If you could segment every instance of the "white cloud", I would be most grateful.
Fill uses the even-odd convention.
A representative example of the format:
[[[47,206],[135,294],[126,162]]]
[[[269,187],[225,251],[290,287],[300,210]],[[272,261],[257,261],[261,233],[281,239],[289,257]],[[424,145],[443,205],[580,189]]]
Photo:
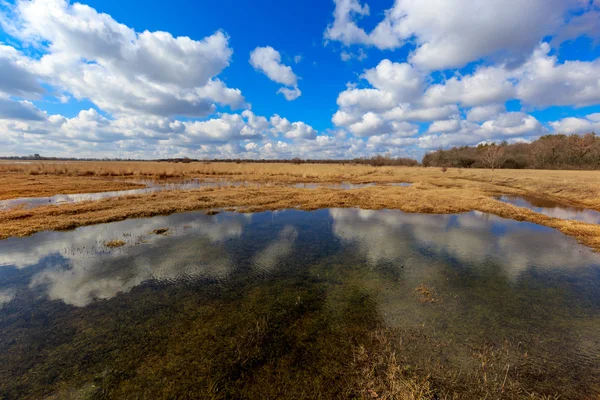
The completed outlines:
[[[393,52],[369,69],[348,71],[358,77],[341,89],[331,121],[335,128],[318,132],[305,121],[291,121],[270,111],[271,119],[254,114],[239,89],[227,87],[227,68],[234,54],[227,34],[219,30],[203,38],[175,37],[167,32],[137,31],[89,7],[64,0],[19,0],[4,6],[0,21],[8,38],[0,48],[0,145],[4,154],[31,154],[160,158],[186,156],[202,158],[225,157],[272,158],[290,157],[317,158],[350,158],[388,152],[396,156],[420,156],[422,149],[505,140],[514,141],[531,140],[548,131],[538,119],[521,112],[506,113],[506,100],[518,100],[525,110],[560,105],[577,107],[600,104],[600,61],[562,60],[576,53],[562,51],[561,43],[584,36],[597,39],[600,4],[581,0],[482,1],[435,0],[426,4],[416,0],[398,0],[381,16],[373,15],[365,25],[375,20],[375,28],[367,32],[359,19],[371,13],[366,0],[336,0],[334,18],[324,34],[327,41],[338,41],[346,46],[364,45],[393,50],[410,43],[409,55],[403,58]],[[301,96],[298,77],[284,59],[292,66],[304,60],[300,54],[287,58],[271,47],[256,47],[250,54],[250,65],[282,86],[277,91],[289,102]],[[571,117],[546,123],[554,132],[579,133],[598,130],[597,116]],[[51,115],[43,109],[69,108],[76,99],[94,103],[72,116]],[[365,46],[349,47],[336,46],[343,61],[366,59]],[[465,70],[445,70],[472,62]],[[45,108],[50,103],[70,103]],[[348,68],[360,65],[350,61]]]
[[[195,138],[204,142],[226,142],[234,140],[249,139],[257,138],[258,134],[255,129],[246,124],[241,115],[237,114],[223,114],[218,118],[214,118],[204,121],[197,121],[186,123],[186,139],[193,143]]]
[[[275,114],[269,119],[272,126],[271,132],[277,135],[280,134],[289,139],[312,139],[316,138],[317,131],[309,125],[300,121],[291,123],[290,121]]]
[[[518,97],[528,104],[539,106],[562,105],[568,105],[583,106],[596,104],[600,102],[600,60],[590,62],[578,61],[566,61],[559,65],[556,56],[547,56],[551,46],[544,42],[534,53],[520,71],[523,76],[517,85]]]
[[[419,122],[426,122],[450,117],[459,114],[459,108],[455,105],[449,105],[438,107],[429,107],[421,108],[417,105],[415,108],[409,104],[402,104],[388,111],[383,114],[385,118],[393,120],[401,120]]]
[[[236,108],[245,105],[240,90],[226,88],[224,84],[215,78],[229,64],[232,52],[228,45],[228,37],[222,32],[217,32],[201,40],[194,40],[187,37],[173,37],[169,32],[145,32],[139,33],[90,7],[78,3],[70,5],[66,0],[20,0],[15,4],[7,30],[26,43],[38,48],[43,54],[39,60],[32,59],[27,62],[29,71],[55,86],[79,99],[88,99],[102,109],[113,114],[140,113],[168,116],[182,115],[189,116],[205,116],[215,111],[215,102]]]
[[[414,100],[420,96],[423,90],[424,78],[423,74],[414,69],[410,64],[404,63],[394,63],[387,59],[383,59],[375,68],[365,70],[363,76],[372,86],[380,91],[387,92],[392,94],[396,102],[409,102]]]
[[[460,128],[460,121],[457,119],[451,119],[447,120],[434,121],[429,127],[428,130],[429,133],[447,132],[446,133],[450,132],[454,132]]]
[[[351,53],[344,51],[343,50],[340,54],[342,61],[348,61],[352,59],[354,55]]]
[[[290,66],[284,65],[281,61],[281,56],[279,52],[269,45],[265,47],[256,47],[250,54],[250,64],[257,70],[265,74],[270,80],[292,88],[281,87],[277,92],[283,94],[287,101],[291,101],[296,99],[302,94],[298,88],[297,83],[298,79]]]
[[[288,86],[293,86],[297,84],[297,77],[292,70],[292,68],[281,63],[281,57],[279,52],[270,46],[264,47],[256,47],[250,54],[250,64],[256,69],[262,72],[275,82]]]
[[[600,113],[588,114],[585,118],[568,117],[557,121],[549,122],[555,133],[572,134],[582,134],[594,132],[600,133]]]
[[[46,114],[37,108],[29,101],[17,101],[0,97],[0,119],[28,120],[35,121],[43,121],[47,118]]]
[[[45,89],[40,85],[39,78],[35,73],[31,72],[31,63],[28,58],[21,55],[17,50],[12,47],[0,44],[0,71],[3,71],[0,75],[0,93],[23,97],[36,97],[45,92]]]
[[[385,134],[394,131],[391,121],[431,122],[422,143],[442,145],[478,143],[482,140],[521,136],[528,137],[543,133],[545,128],[534,117],[521,113],[506,113],[505,101],[518,98],[525,106],[571,105],[580,106],[600,103],[600,81],[595,77],[600,76],[600,61],[569,61],[559,64],[556,56],[549,56],[550,47],[546,42],[538,46],[521,66],[512,69],[505,65],[477,67],[472,74],[456,75],[435,84],[427,84],[432,79],[409,63],[394,63],[387,59],[383,60],[374,68],[365,70],[361,76],[370,86],[358,88],[358,83],[349,83],[344,91],[340,92],[337,99],[338,109],[331,119],[334,124],[346,128],[355,135],[364,137]],[[466,121],[462,121],[460,115],[466,113]],[[584,121],[577,124],[590,125]]]
[[[276,134],[286,132],[291,129],[291,125],[290,121],[285,118],[280,117],[279,115],[275,114],[270,118],[270,122],[273,127],[272,131]]]
[[[451,123],[446,121],[440,123],[434,122],[430,127],[428,134],[419,137],[419,147],[429,149],[435,149],[441,147],[446,147],[464,145],[474,145],[483,142],[493,142],[500,141],[511,138],[538,136],[546,133],[546,129],[542,125],[535,117],[521,112],[506,112],[498,115],[495,119],[491,119],[479,124],[463,120]]]
[[[506,111],[505,105],[501,104],[493,104],[493,105],[473,107],[467,113],[467,120],[471,122],[479,122],[484,121],[490,119],[501,113]]]
[[[358,18],[369,15],[369,6],[358,0],[335,0],[334,21],[328,26],[324,34],[325,40],[338,41],[347,46],[358,44],[374,46],[380,49],[397,49],[409,41],[416,43],[416,48],[410,55],[410,62],[424,69],[435,70],[458,67],[485,57],[493,57],[511,62],[521,62],[545,36],[559,34],[571,36],[560,29],[565,27],[568,14],[573,11],[591,12],[584,2],[577,0],[436,0],[424,2],[419,0],[397,0],[373,30],[368,33],[357,25]],[[586,20],[572,22],[578,34],[597,29]]]
[[[283,94],[286,99],[286,100],[291,101],[296,99],[301,96],[301,92],[298,86],[295,86],[291,89],[284,87],[280,88],[277,92]]]
[[[360,137],[387,134],[392,134],[396,136],[412,136],[418,133],[418,127],[409,123],[405,122],[387,121],[375,113],[370,112],[363,115],[361,120],[350,125],[349,130],[354,134]]]
[[[368,56],[366,52],[361,48],[360,48],[357,53],[357,54],[351,52],[345,51],[345,50],[340,53],[340,58],[344,61],[349,61],[353,59],[355,59],[359,61],[361,61],[365,60]]]
[[[369,15],[369,9],[368,5],[361,5],[359,0],[334,0],[335,6],[333,23],[328,26],[325,32],[324,37],[328,40],[340,41],[346,45],[361,43],[365,44],[369,42],[369,37],[364,30],[358,27],[354,21],[354,18]]]
[[[515,96],[515,89],[512,83],[508,79],[508,73],[502,68],[488,67],[478,69],[471,75],[459,77],[453,77],[442,84],[438,84],[430,86],[425,93],[423,101],[427,106],[438,106],[448,104],[459,104],[462,106],[477,106],[486,104],[503,102]]]

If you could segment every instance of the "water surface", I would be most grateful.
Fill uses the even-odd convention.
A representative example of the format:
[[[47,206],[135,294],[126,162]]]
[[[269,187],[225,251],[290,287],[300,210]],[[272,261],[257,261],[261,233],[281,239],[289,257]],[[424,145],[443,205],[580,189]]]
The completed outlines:
[[[249,185],[245,182],[238,182],[222,180],[204,180],[194,179],[181,182],[158,183],[153,181],[138,181],[132,182],[146,185],[145,188],[116,191],[111,191],[94,193],[72,194],[62,194],[46,197],[22,198],[3,200],[0,201],[0,210],[5,210],[17,207],[33,208],[45,205],[55,205],[68,204],[86,201],[94,201],[109,198],[144,194],[167,190],[183,190],[207,187],[220,187]]]
[[[520,207],[527,208],[531,210],[551,217],[564,219],[581,221],[594,224],[600,224],[600,212],[593,210],[584,208],[569,206],[548,199],[544,199],[533,196],[524,195],[518,196],[508,195],[498,196],[498,200]]]
[[[598,392],[600,344],[600,256],[552,229],[475,212],[456,215],[407,214],[390,210],[329,209],[310,212],[290,210],[252,214],[223,213],[213,216],[191,212],[84,227],[69,232],[43,232],[27,238],[11,238],[0,242],[0,398],[42,398],[49,395],[100,398],[177,398],[200,397],[225,398],[347,398],[385,389],[363,380],[365,368],[392,348],[404,374],[430,377],[436,396],[462,394],[463,398],[483,398],[488,386],[505,379],[504,398],[518,398],[516,393],[560,394],[565,399],[591,398]],[[106,242],[116,240],[126,242],[122,247],[108,248]]]
[[[208,187],[212,187],[251,186],[255,187],[272,186],[272,183],[265,183],[245,181],[213,180],[205,180],[194,179],[178,182],[160,183],[148,180],[132,182],[146,185],[145,188],[116,191],[76,194],[62,194],[46,197],[23,198],[0,200],[0,210],[7,210],[18,207],[31,208],[47,205],[54,205],[69,204],[86,201],[94,201],[109,198],[146,194],[159,191],[172,190],[184,190]],[[374,183],[369,183],[355,184],[347,182],[326,184],[320,183],[301,183],[293,184],[292,187],[310,189],[315,189],[321,187],[346,190],[357,189],[377,185]],[[387,184],[393,186],[410,186],[410,183],[403,182]]]

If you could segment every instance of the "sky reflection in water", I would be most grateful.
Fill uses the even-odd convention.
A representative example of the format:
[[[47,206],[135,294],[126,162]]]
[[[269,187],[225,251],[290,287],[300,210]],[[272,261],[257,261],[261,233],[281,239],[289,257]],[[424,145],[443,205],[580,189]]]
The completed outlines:
[[[201,212],[184,213],[84,227],[65,232],[43,232],[27,238],[11,238],[0,242],[0,272],[15,268],[39,270],[24,287],[45,291],[49,299],[59,299],[76,306],[85,306],[95,298],[108,299],[148,280],[172,282],[203,277],[224,279],[237,268],[230,252],[242,242],[253,242],[253,231],[265,229],[265,220],[269,220],[267,228],[272,239],[253,254],[244,255],[253,265],[254,269],[265,272],[273,269],[278,262],[291,255],[299,230],[310,235],[319,235],[356,251],[370,266],[384,262],[399,267],[410,259],[414,263],[433,260],[460,264],[462,268],[494,264],[508,281],[516,281],[530,269],[563,271],[577,277],[577,269],[600,265],[600,256],[554,230],[528,223],[512,221],[477,212],[449,215],[411,214],[390,210],[330,209],[311,213],[291,210],[250,214],[224,213],[211,217]],[[109,249],[103,243],[115,239],[127,242],[123,248]],[[313,230],[307,223],[317,219],[328,223]],[[13,298],[16,287],[0,299],[4,303]],[[169,228],[167,235],[156,235],[151,231],[165,227]]]
[[[567,206],[550,200],[537,198],[532,196],[512,196],[506,195],[498,197],[498,200],[520,207],[526,208],[539,213],[555,218],[580,221],[593,224],[600,224],[600,212],[594,210],[576,207]]]
[[[69,232],[43,232],[27,238],[11,238],[0,242],[0,316],[0,330],[11,330],[10,322],[28,315],[41,304],[53,301],[66,314],[92,306],[110,308],[111,301],[130,296],[137,287],[153,286],[149,296],[173,286],[205,288],[236,283],[240,288],[261,286],[275,282],[285,290],[286,285],[310,285],[323,281],[329,286],[354,286],[375,296],[378,316],[390,327],[427,327],[435,338],[457,341],[456,348],[481,340],[524,340],[543,331],[543,339],[537,339],[536,345],[547,350],[553,345],[554,352],[545,358],[562,364],[564,355],[582,365],[600,356],[600,256],[552,229],[475,212],[455,215],[408,214],[392,210],[329,209],[310,212],[290,210],[249,214],[226,213],[210,216],[200,212],[184,213],[84,227]],[[414,290],[421,283],[433,288],[440,303],[427,307],[415,300]],[[103,243],[114,239],[125,240],[125,246],[112,250]],[[321,299],[325,307],[335,309],[339,306],[330,295]],[[453,363],[460,364],[463,355],[455,354],[445,354]],[[348,269],[353,279],[339,277],[339,269]],[[169,228],[166,235],[153,234],[153,229]]]

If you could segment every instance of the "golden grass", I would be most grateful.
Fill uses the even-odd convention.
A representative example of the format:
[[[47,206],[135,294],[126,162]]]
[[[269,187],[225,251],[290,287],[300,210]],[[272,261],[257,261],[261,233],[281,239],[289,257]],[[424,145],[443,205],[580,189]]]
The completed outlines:
[[[488,170],[451,168],[444,172],[438,168],[406,167],[378,167],[349,164],[306,164],[240,163],[198,162],[183,164],[148,162],[82,162],[14,164],[0,162],[0,180],[3,198],[8,198],[4,194],[8,187],[26,183],[28,177],[37,177],[31,182],[40,182],[51,191],[53,185],[60,183],[61,187],[57,187],[54,194],[65,193],[63,182],[70,182],[74,185],[83,182],[107,183],[115,180],[142,178],[147,179],[208,178],[228,179],[233,181],[268,182],[285,184],[303,182],[335,182],[346,181],[356,183],[372,182],[385,183],[405,181],[444,187],[476,188],[491,192],[542,195],[575,204],[583,205],[600,210],[600,171],[519,170],[496,170],[493,174]],[[81,177],[95,177],[104,179],[85,181]],[[10,198],[20,196],[18,190],[12,190]],[[72,177],[66,181],[51,177]]]
[[[527,221],[554,228],[595,249],[600,251],[600,226],[576,221],[569,221],[550,217],[497,201],[492,197],[497,194],[530,195],[554,200],[567,204],[600,210],[600,171],[497,170],[492,174],[490,170],[463,169],[449,169],[445,172],[438,168],[404,167],[377,167],[347,164],[328,164],[202,163],[176,164],[152,162],[74,162],[62,164],[0,164],[0,198],[28,196],[34,191],[31,187],[39,187],[38,193],[50,194],[82,192],[89,192],[92,186],[97,192],[107,185],[131,185],[118,180],[134,177],[158,179],[181,178],[206,178],[269,183],[259,187],[232,187],[158,192],[132,197],[58,206],[45,206],[29,210],[17,209],[0,212],[0,238],[28,235],[42,230],[55,229],[69,229],[84,225],[193,210],[235,209],[245,212],[294,208],[309,210],[330,207],[358,207],[366,209],[398,209],[406,212],[445,213],[467,212],[475,210],[521,221]],[[286,185],[299,182],[312,182],[325,183],[343,181],[358,183],[373,182],[377,183],[412,182],[412,187],[375,186],[347,191],[324,188],[312,189],[297,189]]]
[[[521,221],[527,221],[554,228],[595,249],[600,251],[600,226],[577,221],[569,221],[550,217],[498,201],[483,192],[458,188],[444,188],[416,185],[410,187],[375,186],[352,190],[341,190],[324,188],[312,189],[299,189],[281,186],[269,187],[237,187],[209,188],[181,191],[165,191],[150,194],[55,206],[44,206],[32,209],[16,209],[0,212],[0,239],[12,236],[24,236],[48,229],[63,230],[86,225],[193,210],[233,209],[243,212],[253,212],[291,208],[310,210],[331,207],[359,207],[365,209],[398,209],[406,212],[449,213],[465,212],[475,210]]]
[[[124,246],[126,243],[125,241],[115,239],[117,240],[114,240],[108,241],[104,243],[105,246],[111,248],[116,248]]]
[[[432,303],[437,302],[437,300],[435,296],[435,290],[427,285],[423,284],[419,284],[415,289],[415,293],[416,291],[420,296],[419,295],[419,300],[423,303]]]
[[[120,181],[114,179],[110,180],[94,177],[76,177],[55,175],[33,176],[20,173],[0,173],[0,200],[24,197],[45,197],[62,194],[93,193],[134,189],[144,187],[144,185]]]

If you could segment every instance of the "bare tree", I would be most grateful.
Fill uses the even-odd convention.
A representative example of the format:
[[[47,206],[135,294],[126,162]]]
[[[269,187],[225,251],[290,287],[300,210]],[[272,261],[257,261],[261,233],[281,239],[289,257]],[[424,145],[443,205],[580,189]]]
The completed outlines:
[[[481,158],[481,162],[486,166],[492,170],[491,182],[493,179],[493,174],[494,170],[502,165],[505,161],[505,151],[504,146],[497,146],[494,144],[487,146],[487,147]]]

